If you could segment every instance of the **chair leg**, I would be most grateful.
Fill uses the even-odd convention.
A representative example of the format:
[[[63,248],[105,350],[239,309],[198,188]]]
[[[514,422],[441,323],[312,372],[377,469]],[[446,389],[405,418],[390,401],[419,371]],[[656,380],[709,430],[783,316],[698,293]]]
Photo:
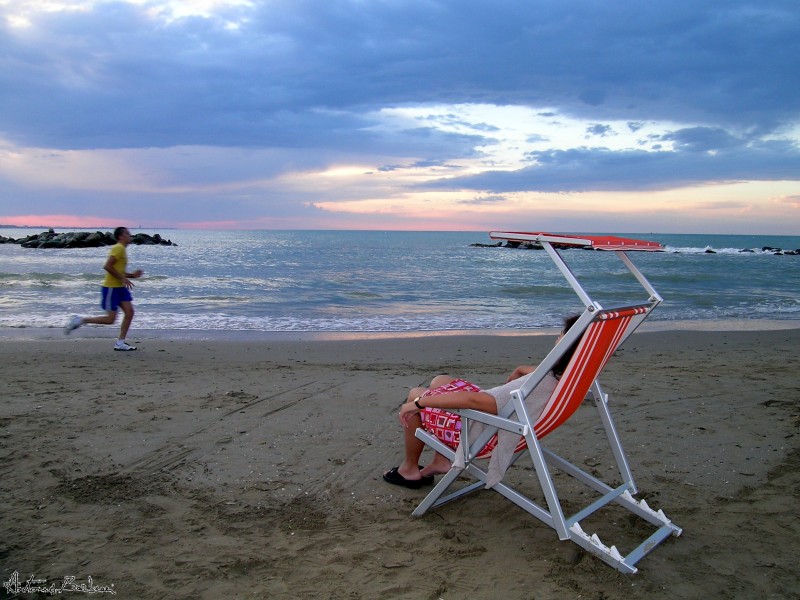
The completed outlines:
[[[420,517],[431,508],[451,501],[484,487],[487,475],[484,471],[472,464],[468,463],[465,469],[451,468],[416,508],[412,513],[412,516]],[[416,437],[424,442],[435,451],[440,453],[452,462],[455,458],[455,452],[430,433],[418,428],[415,433]],[[475,483],[464,487],[448,495],[444,495],[450,487],[465,470],[479,481]]]
[[[656,511],[650,508],[644,500],[636,500],[631,494],[632,479],[627,462],[606,404],[607,398],[597,386],[596,397],[599,412],[620,471],[626,481],[617,488],[613,488],[542,446],[533,433],[526,435],[528,450],[513,458],[512,463],[523,453],[530,456],[547,504],[546,509],[503,482],[495,484],[492,489],[555,530],[560,540],[570,540],[622,573],[632,574],[637,572],[636,564],[668,537],[681,535],[682,529],[670,521],[661,510]],[[614,545],[606,546],[596,534],[588,534],[581,528],[581,521],[613,502],[656,527],[656,531],[624,557]],[[451,468],[411,514],[416,517],[424,515],[427,511],[485,487],[489,474],[469,460],[464,468]],[[551,467],[563,471],[602,496],[567,519],[564,514],[550,471]],[[455,452],[429,433],[419,429],[414,434],[433,449],[452,461],[456,456]],[[465,473],[476,479],[476,482],[447,493],[458,477]]]
[[[632,493],[638,493],[632,473],[615,426],[608,407],[608,394],[604,393],[601,388],[599,383],[596,379],[592,387],[592,392],[599,415],[605,431],[622,480],[627,484]]]
[[[570,537],[559,499],[543,454],[542,448],[534,433],[530,433],[526,438],[530,455],[543,493],[549,509],[549,516],[552,521],[552,526],[556,531],[560,540],[566,540]]]
[[[463,470],[455,468],[451,468],[442,478],[439,482],[415,509],[412,513],[412,516],[418,517],[423,515],[433,506],[437,504],[437,502],[457,478]]]

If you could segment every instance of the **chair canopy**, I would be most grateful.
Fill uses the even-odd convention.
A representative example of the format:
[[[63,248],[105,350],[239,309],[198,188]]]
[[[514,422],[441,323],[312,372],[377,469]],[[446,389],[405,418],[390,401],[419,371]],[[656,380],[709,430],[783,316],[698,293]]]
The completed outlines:
[[[553,234],[541,232],[493,232],[489,233],[491,239],[502,239],[517,243],[540,243],[544,241],[557,244],[559,246],[571,246],[610,251],[616,250],[633,251],[651,251],[660,252],[665,250],[664,246],[658,242],[608,235],[579,235]]]

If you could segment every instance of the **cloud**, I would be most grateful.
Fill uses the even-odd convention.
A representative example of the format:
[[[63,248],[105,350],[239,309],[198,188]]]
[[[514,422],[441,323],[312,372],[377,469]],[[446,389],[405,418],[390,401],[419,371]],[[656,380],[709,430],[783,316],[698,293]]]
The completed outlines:
[[[800,194],[796,195],[785,196],[777,198],[777,202],[786,204],[791,207],[796,209],[800,209]]]
[[[516,171],[490,171],[475,175],[442,179],[420,186],[434,189],[480,189],[495,194],[519,191],[561,192],[659,190],[704,184],[716,184],[748,181],[797,180],[800,173],[800,148],[788,141],[774,141],[734,145],[729,137],[697,135],[693,132],[685,135],[678,134],[675,139],[684,140],[675,151],[647,151],[641,150],[611,151],[605,148],[581,148],[533,152],[529,155],[536,164]]]
[[[722,128],[698,127],[683,129],[660,136],[661,140],[673,142],[678,150],[692,152],[714,152],[732,148],[741,147],[747,144],[747,140],[735,136]]]
[[[609,125],[599,124],[594,124],[586,128],[587,138],[595,136],[600,137],[606,137],[614,134],[613,128]]]
[[[321,3],[310,0],[280,1],[225,7],[204,17],[165,18],[153,15],[150,3],[99,2],[84,10],[33,14],[31,28],[7,28],[0,49],[4,58],[0,87],[16,91],[0,98],[1,129],[15,142],[53,147],[135,147],[187,145],[307,146],[333,142],[332,135],[360,138],[366,126],[356,115],[364,108],[430,102],[489,102],[560,107],[562,113],[589,118],[703,120],[722,124],[741,123],[766,131],[798,116],[800,97],[785,90],[799,68],[798,13],[790,2],[632,3],[561,2],[469,4],[454,1],[385,3],[342,0]],[[7,16],[22,3],[13,1],[2,7]]]
[[[503,203],[507,201],[506,197],[502,195],[485,195],[470,199],[462,200],[457,201],[457,204],[470,205],[491,205]]]
[[[396,164],[383,165],[376,169],[380,172],[389,172],[400,171],[410,169],[429,169],[433,168],[440,169],[459,169],[456,165],[447,164],[441,160],[435,159],[423,159],[406,165]]]

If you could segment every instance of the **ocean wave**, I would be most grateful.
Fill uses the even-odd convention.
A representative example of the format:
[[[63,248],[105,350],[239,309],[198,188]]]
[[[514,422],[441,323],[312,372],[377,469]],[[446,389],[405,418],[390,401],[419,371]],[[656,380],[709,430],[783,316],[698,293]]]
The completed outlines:
[[[324,332],[407,332],[422,331],[521,330],[559,327],[561,313],[538,317],[522,314],[512,318],[489,315],[483,316],[474,315],[470,318],[452,318],[445,315],[421,315],[417,316],[379,315],[368,317],[328,317],[310,316],[290,317],[235,315],[221,313],[188,314],[180,313],[150,313],[139,309],[132,329],[203,331]],[[703,306],[696,305],[673,311],[655,311],[649,322],[664,323],[692,320],[709,322],[734,319],[755,320],[762,319],[779,321],[800,320],[800,304],[788,305],[769,305],[749,307],[745,310],[720,311],[713,303]],[[46,314],[4,314],[0,316],[0,328],[62,328],[70,315],[66,312]],[[104,329],[108,326],[85,326],[90,329]]]
[[[131,251],[130,266],[145,269],[145,278],[135,281],[136,328],[163,330],[346,331],[392,332],[519,329],[557,326],[563,314],[580,311],[583,306],[544,252],[478,250],[467,245],[479,239],[474,233],[376,232],[329,232],[322,236],[307,232],[175,232],[176,248],[138,247]],[[651,318],[661,322],[685,320],[800,318],[795,282],[800,280],[800,258],[775,259],[763,246],[800,246],[799,239],[786,237],[675,235],[658,239],[667,245],[668,253],[633,253],[631,258],[665,300]],[[4,245],[0,247],[0,327],[62,327],[69,313],[99,314],[99,289],[105,252],[43,252]],[[647,296],[619,260],[610,253],[574,250],[564,256],[573,273],[595,301],[608,306],[643,300]]]
[[[750,256],[765,256],[763,255],[778,256],[783,254],[794,250],[782,250],[757,248],[715,248],[711,246],[699,247],[680,247],[666,246],[665,252],[681,254],[720,254]]]
[[[221,331],[229,330],[252,331],[301,331],[305,332],[316,331],[344,332],[349,331],[388,332],[435,331],[484,329],[521,329],[557,326],[557,321],[550,319],[534,319],[523,317],[499,320],[490,316],[465,319],[455,319],[444,316],[409,316],[387,315],[368,317],[286,317],[234,315],[219,313],[193,314],[173,313],[149,313],[139,310],[133,328],[164,330],[198,330]],[[69,315],[64,313],[60,315],[24,314],[0,316],[0,328],[44,328],[63,327]]]
[[[75,274],[30,272],[32,273],[0,273],[0,287],[5,288],[7,293],[16,289],[57,288],[71,289],[80,287],[84,287],[88,284],[94,284],[98,286],[102,283],[103,276],[96,274]]]

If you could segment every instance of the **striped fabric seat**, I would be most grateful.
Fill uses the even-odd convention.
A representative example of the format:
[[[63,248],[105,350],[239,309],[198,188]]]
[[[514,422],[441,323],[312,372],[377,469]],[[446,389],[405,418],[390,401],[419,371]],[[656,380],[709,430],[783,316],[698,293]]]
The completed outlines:
[[[639,306],[621,311],[610,311],[600,312],[586,330],[569,364],[546,406],[534,423],[534,428],[537,438],[541,439],[559,427],[572,416],[586,396],[591,386],[626,336],[632,325],[639,323],[632,320],[637,316],[644,317],[648,308]]]
[[[645,315],[647,307],[636,307],[625,310],[600,312],[586,330],[569,364],[552,395],[533,425],[538,438],[542,438],[562,425],[577,409],[587,394],[590,387],[623,339],[636,315]],[[443,409],[426,407],[421,414],[423,428],[455,451],[460,442],[462,426],[460,415]],[[460,391],[480,391],[479,387],[463,379],[458,379],[450,383],[430,390],[423,395],[429,396]],[[496,433],[476,455],[477,459],[489,459],[497,444]],[[523,451],[527,446],[525,438],[521,436],[514,453]]]

